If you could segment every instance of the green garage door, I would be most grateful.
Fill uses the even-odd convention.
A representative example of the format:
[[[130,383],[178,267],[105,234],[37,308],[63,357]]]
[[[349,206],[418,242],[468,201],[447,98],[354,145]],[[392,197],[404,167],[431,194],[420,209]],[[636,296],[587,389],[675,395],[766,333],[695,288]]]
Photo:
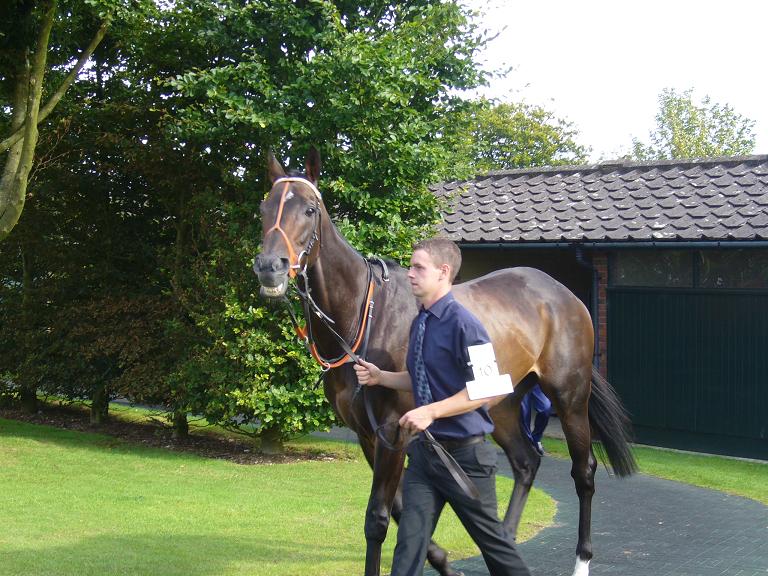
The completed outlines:
[[[631,412],[639,441],[675,447],[768,459],[768,250],[756,246],[698,250],[672,249],[618,250],[609,257],[608,323],[608,374]]]
[[[609,378],[620,394],[632,416],[639,442],[768,459],[768,292],[754,291],[611,287],[608,296],[608,338]]]

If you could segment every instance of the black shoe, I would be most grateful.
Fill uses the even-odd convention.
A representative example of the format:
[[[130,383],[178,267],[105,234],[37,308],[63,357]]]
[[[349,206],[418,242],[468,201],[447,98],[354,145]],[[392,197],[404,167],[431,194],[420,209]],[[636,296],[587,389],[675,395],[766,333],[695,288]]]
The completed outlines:
[[[543,446],[541,442],[540,441],[535,443],[535,448],[539,455],[542,456],[543,456],[545,452]]]

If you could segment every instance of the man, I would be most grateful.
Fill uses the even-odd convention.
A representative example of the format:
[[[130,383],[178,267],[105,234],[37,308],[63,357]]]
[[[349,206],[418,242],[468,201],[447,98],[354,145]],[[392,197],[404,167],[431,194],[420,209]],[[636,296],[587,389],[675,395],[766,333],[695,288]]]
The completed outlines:
[[[407,358],[407,372],[389,372],[363,361],[354,366],[360,385],[377,385],[414,392],[416,408],[403,415],[399,422],[404,431],[420,435],[408,446],[408,462],[403,485],[403,504],[391,576],[416,576],[422,574],[429,541],[445,504],[449,503],[480,550],[492,576],[528,576],[529,572],[498,518],[495,482],[497,451],[484,437],[494,429],[486,405],[489,399],[470,400],[465,383],[473,379],[467,347],[490,342],[488,334],[478,319],[454,299],[451,288],[461,264],[461,255],[456,245],[450,240],[438,238],[419,242],[414,248],[408,275],[413,293],[421,304],[420,314],[412,323]],[[479,500],[467,496],[421,433],[428,429],[472,479],[480,494]]]
[[[521,403],[521,419],[522,431],[529,440],[540,455],[544,454],[543,446],[541,441],[549,420],[551,412],[551,402],[543,392],[537,383],[524,397]],[[533,430],[532,431],[530,425],[531,411],[531,403],[536,413]]]

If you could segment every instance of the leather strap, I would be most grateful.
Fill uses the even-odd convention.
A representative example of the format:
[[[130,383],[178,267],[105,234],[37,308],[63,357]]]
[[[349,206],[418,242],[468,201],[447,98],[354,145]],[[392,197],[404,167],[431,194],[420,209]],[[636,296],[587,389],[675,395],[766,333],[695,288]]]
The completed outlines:
[[[424,432],[425,441],[432,446],[435,452],[464,493],[469,497],[476,500],[480,498],[480,494],[475,484],[467,475],[455,459],[434,437],[427,429]]]
[[[476,486],[452,455],[439,443],[429,431],[425,430],[422,436],[422,440],[431,446],[460,488],[469,497],[476,500],[481,497]],[[396,422],[392,422],[397,425],[394,442],[390,442],[384,435],[384,429],[388,422],[378,426],[367,386],[362,386],[364,406],[371,426],[379,442],[389,450],[401,450],[411,441],[418,436],[412,436],[401,444],[401,428]]]

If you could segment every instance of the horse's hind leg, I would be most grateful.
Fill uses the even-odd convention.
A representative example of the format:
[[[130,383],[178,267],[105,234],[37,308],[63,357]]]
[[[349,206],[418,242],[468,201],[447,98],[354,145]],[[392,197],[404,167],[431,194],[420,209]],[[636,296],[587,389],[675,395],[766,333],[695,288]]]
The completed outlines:
[[[508,534],[512,540],[516,540],[517,532],[522,514],[541,462],[541,457],[527,441],[516,438],[510,443],[502,447],[511,465],[515,482],[510,501],[503,522]]]
[[[567,443],[572,462],[571,473],[579,500],[579,516],[578,539],[576,551],[577,556],[573,576],[587,576],[589,572],[589,563],[592,557],[591,526],[591,507],[594,490],[594,477],[596,469],[596,461],[591,446],[591,435],[587,407],[587,397],[581,401],[567,405],[561,405],[556,401],[557,408]]]

